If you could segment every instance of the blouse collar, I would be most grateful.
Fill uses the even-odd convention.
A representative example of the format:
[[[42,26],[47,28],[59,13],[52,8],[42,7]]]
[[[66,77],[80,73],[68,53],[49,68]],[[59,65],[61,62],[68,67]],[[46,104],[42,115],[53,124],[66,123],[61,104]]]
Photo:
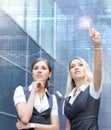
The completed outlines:
[[[79,88],[75,87],[73,88],[71,92],[70,92],[68,96],[72,96],[74,92],[76,89],[77,88],[77,91],[81,91],[84,92],[89,85],[90,84],[84,84],[79,87]]]

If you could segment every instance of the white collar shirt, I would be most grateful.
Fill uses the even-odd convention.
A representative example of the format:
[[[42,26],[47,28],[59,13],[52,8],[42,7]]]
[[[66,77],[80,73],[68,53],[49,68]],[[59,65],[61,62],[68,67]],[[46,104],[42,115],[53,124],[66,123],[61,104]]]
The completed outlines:
[[[84,84],[78,88],[74,87],[71,92],[68,96],[72,97],[70,99],[69,101],[71,105],[80,93],[82,91],[84,92],[86,88],[89,86]],[[76,90],[76,95],[74,96],[75,89]],[[77,90],[76,89],[77,89]]]
[[[102,86],[101,88],[100,86],[100,90],[97,92],[95,91],[93,82],[89,83],[91,84],[84,84],[82,85],[78,88],[76,88],[76,87],[72,89],[73,90],[69,93],[68,97],[69,95],[71,97],[69,101],[71,105],[75,100],[76,98],[80,93],[81,91],[84,92],[89,85],[90,89],[90,94],[93,98],[98,99],[100,96]],[[74,97],[74,93],[75,89],[77,89],[76,94]]]
[[[49,108],[49,101],[48,103],[46,92],[45,94],[43,99],[41,102],[38,94],[37,92],[35,95],[34,106],[37,110],[39,113],[40,113]],[[15,105],[21,102],[26,102],[25,95],[24,94],[23,87],[22,86],[18,86],[15,90],[13,98],[14,102]],[[58,110],[57,101],[55,95],[52,95],[53,99],[53,104],[52,108],[51,115],[58,115]],[[29,91],[33,90],[32,89],[32,85],[33,84],[29,85]],[[47,93],[47,90],[45,90],[46,91]]]

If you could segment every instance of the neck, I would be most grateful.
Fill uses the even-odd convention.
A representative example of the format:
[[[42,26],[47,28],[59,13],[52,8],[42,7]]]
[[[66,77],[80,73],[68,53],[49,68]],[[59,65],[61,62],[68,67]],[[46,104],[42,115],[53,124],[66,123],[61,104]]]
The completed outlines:
[[[75,81],[76,87],[78,88],[82,85],[84,84],[84,80],[78,80],[80,81]]]
[[[45,89],[40,89],[38,92],[38,93],[40,100],[43,100],[45,93]]]

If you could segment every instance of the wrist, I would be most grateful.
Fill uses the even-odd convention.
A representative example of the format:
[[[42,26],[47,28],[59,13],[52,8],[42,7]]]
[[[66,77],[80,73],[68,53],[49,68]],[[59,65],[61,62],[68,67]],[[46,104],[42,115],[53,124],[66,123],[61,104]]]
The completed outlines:
[[[35,94],[36,90],[33,88],[31,91],[32,94]]]
[[[35,123],[29,123],[29,127],[31,128],[35,128]]]
[[[97,47],[98,47],[102,44],[99,42],[94,42],[94,46]]]

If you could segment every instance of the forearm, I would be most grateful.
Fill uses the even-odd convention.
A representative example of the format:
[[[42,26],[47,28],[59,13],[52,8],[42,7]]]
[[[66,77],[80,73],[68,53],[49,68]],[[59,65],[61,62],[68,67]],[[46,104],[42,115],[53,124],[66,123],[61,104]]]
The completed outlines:
[[[99,32],[98,32],[93,28],[92,27],[89,31],[91,41],[93,42],[94,46],[94,83],[95,91],[99,91],[101,85],[102,73],[102,62],[101,49],[100,45],[101,41],[101,36]]]
[[[70,123],[68,119],[66,119],[66,129],[64,130],[70,130]]]
[[[33,128],[35,130],[60,130],[59,125],[60,124],[56,125],[49,125],[43,124],[33,123],[29,123],[25,124],[21,121],[18,121],[16,124],[16,126],[18,130],[29,129]]]
[[[59,125],[55,125],[57,126],[53,125],[49,125],[39,124],[35,124],[35,130],[60,130]]]
[[[20,121],[16,122],[16,126],[18,130],[28,129],[33,128],[35,130],[60,130],[59,125],[59,119],[56,118],[54,123],[50,125],[42,124],[38,123],[40,124],[36,123],[26,123],[28,124],[21,122],[23,121]],[[57,119],[57,120],[56,121],[56,119]]]
[[[60,130],[59,126],[60,127],[59,121],[59,117],[58,116],[54,116],[52,117],[51,118],[51,124],[42,124],[34,123],[35,125],[35,130]]]
[[[27,102],[28,103],[23,104],[23,103],[18,104],[17,108],[19,119],[24,123],[28,123],[32,115],[34,103],[34,99],[35,93],[34,91],[31,91],[31,93]]]
[[[101,50],[100,43],[99,45],[95,45],[94,48],[94,80],[95,90],[98,91],[100,89],[102,76],[102,61]]]

